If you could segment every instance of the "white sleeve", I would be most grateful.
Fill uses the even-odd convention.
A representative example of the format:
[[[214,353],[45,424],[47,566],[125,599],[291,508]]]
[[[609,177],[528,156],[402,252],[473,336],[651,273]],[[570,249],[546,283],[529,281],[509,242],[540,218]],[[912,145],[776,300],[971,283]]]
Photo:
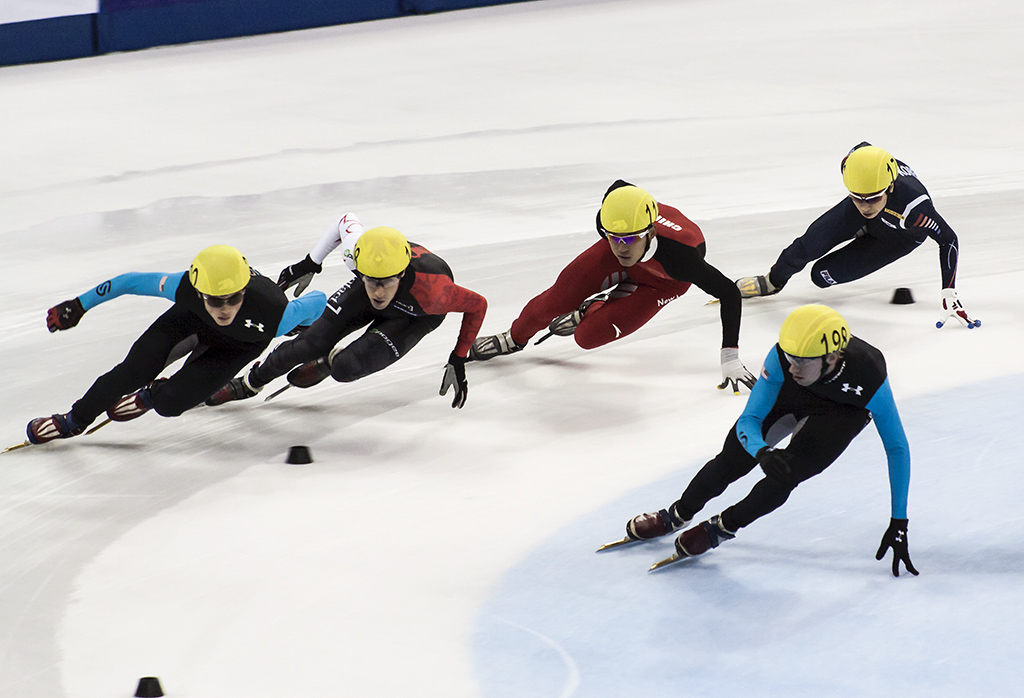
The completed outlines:
[[[310,253],[310,258],[315,262],[322,265],[327,256],[340,245],[346,264],[353,271],[354,267],[352,250],[358,237],[364,230],[364,226],[354,213],[346,213],[338,222],[331,225]]]

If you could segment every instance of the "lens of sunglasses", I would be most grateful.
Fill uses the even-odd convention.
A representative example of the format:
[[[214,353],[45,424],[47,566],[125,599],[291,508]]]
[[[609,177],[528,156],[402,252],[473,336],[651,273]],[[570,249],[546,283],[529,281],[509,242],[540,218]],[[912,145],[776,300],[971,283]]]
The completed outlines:
[[[787,354],[785,355],[790,364],[797,366],[799,368],[805,367],[811,365],[815,362],[819,361],[822,357],[797,357]]]
[[[228,296],[212,296],[203,294],[203,299],[206,304],[214,308],[219,308],[226,305],[231,306],[239,305],[244,300],[244,290]]]
[[[616,244],[620,244],[631,245],[635,243],[642,236],[636,235],[624,236],[626,237],[609,236],[612,242]]]
[[[865,196],[856,194],[851,192],[850,196],[858,200],[867,204],[875,204],[882,200],[885,193],[884,191],[879,193]]]
[[[633,244],[647,235],[651,232],[650,228],[637,233],[625,236],[618,236],[610,234],[607,236],[610,241],[615,244],[620,244],[631,245]]]

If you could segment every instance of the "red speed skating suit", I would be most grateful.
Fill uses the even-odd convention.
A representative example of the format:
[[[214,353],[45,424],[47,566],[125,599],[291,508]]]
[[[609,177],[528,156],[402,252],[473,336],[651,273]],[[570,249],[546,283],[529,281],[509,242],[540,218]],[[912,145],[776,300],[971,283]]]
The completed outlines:
[[[559,275],[553,286],[531,300],[523,309],[511,328],[512,340],[523,346],[539,331],[546,328],[553,318],[571,312],[592,295],[615,287],[607,301],[597,301],[588,308],[574,334],[576,343],[583,349],[595,348],[632,333],[644,325],[663,307],[686,292],[692,284],[720,300],[723,331],[722,347],[737,347],[741,313],[741,299],[736,285],[705,259],[706,245],[701,229],[676,209],[659,202],[655,236],[640,262],[628,268],[622,266],[605,239],[599,240],[573,260]]]

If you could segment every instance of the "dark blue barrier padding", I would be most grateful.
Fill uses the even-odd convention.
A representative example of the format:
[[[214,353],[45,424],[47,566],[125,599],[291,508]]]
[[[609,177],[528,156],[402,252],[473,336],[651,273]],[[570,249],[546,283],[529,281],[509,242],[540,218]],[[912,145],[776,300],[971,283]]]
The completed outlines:
[[[94,55],[94,22],[97,15],[85,14],[4,24],[0,24],[0,66],[61,60]]]
[[[377,0],[356,2],[352,0],[206,0],[198,2],[191,2],[110,12],[101,11],[97,20],[99,53],[134,50],[157,46],[295,30],[393,17],[400,14],[399,0]]]
[[[305,29],[426,13],[519,2],[524,0],[101,0],[99,13],[0,25],[0,66],[75,58],[120,51],[129,51],[158,46]]]
[[[524,0],[403,0],[402,5],[403,12],[407,14],[414,14],[429,13],[449,10],[464,9],[521,2]]]

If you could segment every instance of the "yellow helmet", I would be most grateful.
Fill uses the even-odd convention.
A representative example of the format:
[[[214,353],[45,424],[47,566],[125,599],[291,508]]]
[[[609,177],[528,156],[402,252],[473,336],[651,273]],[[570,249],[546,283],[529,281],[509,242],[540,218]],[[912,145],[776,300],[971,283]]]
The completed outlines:
[[[224,296],[234,294],[246,287],[251,277],[251,271],[248,262],[238,249],[225,245],[214,245],[203,250],[197,255],[190,266],[189,277],[192,286],[200,293],[212,296]]]
[[[411,260],[411,251],[409,242],[401,232],[389,227],[377,227],[364,231],[357,240],[353,253],[356,269],[361,275],[373,278],[385,278],[398,275],[407,268]]]
[[[639,232],[651,226],[658,217],[658,206],[653,196],[644,190],[632,185],[616,187],[605,195],[598,217],[598,231],[603,237],[609,235],[626,235]]]
[[[779,336],[779,345],[783,352],[794,357],[810,358],[823,356],[844,349],[849,342],[851,335],[848,324],[838,312],[824,305],[811,304],[802,306],[791,312],[782,325]]]
[[[898,167],[896,161],[886,150],[873,146],[864,146],[854,150],[845,157],[841,165],[844,186],[852,193],[859,195],[870,195],[879,193],[886,189],[894,182],[898,175]]]

